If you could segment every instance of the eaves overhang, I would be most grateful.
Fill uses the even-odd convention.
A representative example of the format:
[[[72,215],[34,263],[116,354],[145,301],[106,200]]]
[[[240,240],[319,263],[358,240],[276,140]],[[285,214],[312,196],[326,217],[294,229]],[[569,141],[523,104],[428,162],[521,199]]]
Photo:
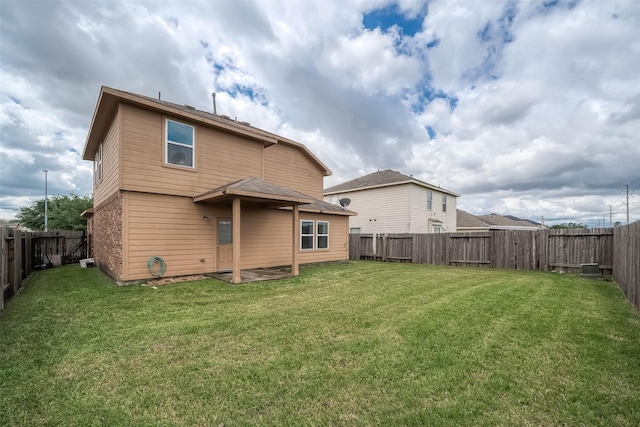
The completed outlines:
[[[266,147],[279,143],[276,135],[266,133],[245,125],[221,118],[193,109],[180,107],[176,104],[169,103],[103,86],[95,108],[82,156],[83,160],[94,160],[96,150],[106,134],[120,103],[124,103],[156,111],[171,116],[183,119],[193,123],[206,125],[223,131],[235,134],[260,142]]]
[[[203,202],[218,203],[231,200],[238,197],[242,199],[257,202],[264,202],[274,207],[283,206],[289,206],[297,204],[307,204],[312,202],[312,199],[308,198],[285,196],[243,190],[230,188],[210,193],[206,193],[201,195],[196,196],[192,199],[196,203]]]
[[[345,189],[336,191],[324,192],[324,196],[336,195],[340,194],[351,193],[373,189],[390,187],[402,185],[413,184],[442,193],[456,197],[460,197],[460,194],[435,186],[424,183],[420,181],[414,180],[408,180],[404,181],[373,185],[368,186],[364,187]]]

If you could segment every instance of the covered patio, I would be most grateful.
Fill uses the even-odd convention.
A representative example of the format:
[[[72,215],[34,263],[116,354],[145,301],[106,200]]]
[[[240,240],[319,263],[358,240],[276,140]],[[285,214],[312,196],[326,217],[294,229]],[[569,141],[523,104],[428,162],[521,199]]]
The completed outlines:
[[[288,273],[288,277],[299,275],[298,256],[300,235],[299,222],[299,205],[311,203],[315,201],[308,196],[290,189],[283,188],[254,177],[249,177],[208,191],[193,198],[194,203],[210,203],[214,204],[231,202],[232,211],[231,228],[232,249],[231,262],[231,268],[223,268],[217,259],[217,273],[211,276],[237,284],[249,281],[278,279],[271,269],[251,269],[241,270],[241,232],[242,202],[253,204],[258,204],[265,209],[287,207],[291,207],[291,227],[292,232],[291,247],[291,266]]]

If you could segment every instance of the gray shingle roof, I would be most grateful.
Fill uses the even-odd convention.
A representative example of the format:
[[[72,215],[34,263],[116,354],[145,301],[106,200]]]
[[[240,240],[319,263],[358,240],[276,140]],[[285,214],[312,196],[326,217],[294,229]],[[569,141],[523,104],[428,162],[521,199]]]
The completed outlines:
[[[488,228],[490,224],[486,223],[476,216],[465,211],[458,209],[457,212],[457,227],[484,227]]]
[[[414,178],[393,170],[387,169],[388,170],[378,171],[325,189],[323,193],[328,194],[346,192],[350,191],[389,185],[409,183],[413,183],[455,196],[460,195],[450,191]]]
[[[493,213],[486,215],[478,216],[479,219],[491,225],[500,226],[511,226],[534,227],[541,227],[541,224],[530,220],[522,219],[509,215],[505,216]]]
[[[539,223],[530,220],[517,218],[517,217],[509,215],[501,215],[494,213],[483,215],[474,215],[459,209],[457,211],[457,228],[477,228],[484,227],[488,229],[495,227],[528,228],[542,228],[543,226]]]
[[[342,213],[351,215],[355,215],[355,212],[350,211],[345,208],[341,206],[320,200],[314,198],[314,202],[309,204],[300,205],[299,208],[301,211],[318,212],[323,212],[330,213],[328,212],[338,213]]]
[[[311,197],[291,189],[281,187],[254,177],[248,177],[213,189],[193,197],[196,198],[216,193],[224,193],[230,189],[251,193],[261,194],[292,199],[302,199],[306,201],[310,200],[312,203],[299,204],[299,211],[341,214],[346,215],[356,215],[356,213],[339,206]]]
[[[258,193],[268,194],[278,196],[299,198],[314,199],[311,197],[290,189],[281,187],[254,177],[249,177],[212,189],[195,197],[198,197],[229,189],[234,189]]]

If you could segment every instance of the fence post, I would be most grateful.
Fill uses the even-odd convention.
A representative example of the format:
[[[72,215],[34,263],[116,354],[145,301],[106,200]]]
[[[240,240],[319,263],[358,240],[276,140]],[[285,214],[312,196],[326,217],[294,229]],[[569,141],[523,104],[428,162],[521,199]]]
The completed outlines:
[[[25,267],[25,271],[23,273],[23,277],[27,276],[33,271],[32,256],[32,246],[31,242],[32,234],[31,232],[25,232],[25,248],[24,253],[26,258],[26,262],[24,263]]]
[[[383,234],[382,235],[382,261],[385,262],[386,262],[387,258],[387,234],[385,233]]]
[[[22,276],[22,240],[21,231],[16,229],[14,232],[14,265],[13,290],[15,294],[21,286]]]
[[[5,228],[0,226],[0,311],[4,311],[4,287],[7,282],[7,277],[8,268],[7,264],[8,258],[8,250],[5,235]]]

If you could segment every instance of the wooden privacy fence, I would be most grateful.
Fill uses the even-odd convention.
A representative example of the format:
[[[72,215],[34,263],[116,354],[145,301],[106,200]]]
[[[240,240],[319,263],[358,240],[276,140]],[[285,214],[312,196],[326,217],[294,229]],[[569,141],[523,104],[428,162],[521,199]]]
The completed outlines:
[[[353,260],[365,259],[438,265],[477,266],[508,269],[579,272],[582,263],[597,263],[603,274],[611,274],[632,305],[640,311],[640,221],[616,228],[521,231],[499,230],[481,233],[407,234],[350,234],[349,258]]]
[[[613,229],[542,230],[532,231],[498,230],[480,233],[404,234],[350,234],[350,260],[365,259],[439,265],[479,266],[496,268],[546,271],[557,270],[572,272],[579,272],[581,263],[597,263],[603,272],[611,273],[613,266]]]
[[[15,294],[22,285],[22,281],[35,269],[72,263],[87,257],[86,233],[82,231],[27,232],[0,227],[0,312],[4,309],[5,300]]]
[[[613,267],[613,277],[630,302],[640,311],[640,221],[635,221],[637,222],[621,227],[614,228]]]

